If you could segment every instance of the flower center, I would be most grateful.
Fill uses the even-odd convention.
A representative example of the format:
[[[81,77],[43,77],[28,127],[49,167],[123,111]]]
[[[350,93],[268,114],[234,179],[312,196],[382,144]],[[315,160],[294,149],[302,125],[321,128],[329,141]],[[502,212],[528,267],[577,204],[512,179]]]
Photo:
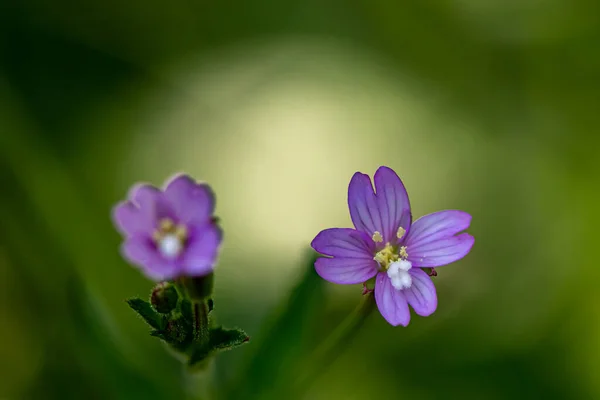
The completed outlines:
[[[412,262],[405,260],[399,260],[399,261],[392,262],[387,270],[387,274],[390,279],[393,286],[396,290],[401,290],[406,289],[411,287],[412,283],[412,277],[408,271],[412,268]]]
[[[153,232],[153,239],[160,253],[166,258],[172,259],[178,256],[182,252],[188,237],[187,228],[183,225],[177,225],[169,218],[165,218],[159,221],[159,227]]]
[[[396,252],[395,248],[388,242],[385,247],[381,250],[375,254],[374,260],[378,262],[379,266],[384,270],[387,270],[391,263],[395,262],[395,261],[399,260],[400,256]]]
[[[407,246],[394,247],[391,243],[387,242],[385,247],[376,253],[374,257],[382,271],[386,271],[388,276],[390,279],[393,286],[396,290],[403,290],[411,287],[412,283],[412,278],[409,271],[412,267],[412,263],[408,259]],[[382,238],[380,232],[375,232],[372,237],[374,242],[381,242]],[[397,236],[400,238],[404,235],[405,231],[399,229]]]
[[[378,263],[382,270],[387,270],[391,265],[391,264],[400,260],[402,261],[406,261],[408,257],[407,249],[406,246],[401,246],[398,248],[393,246],[388,242],[384,248],[376,253],[374,258]]]

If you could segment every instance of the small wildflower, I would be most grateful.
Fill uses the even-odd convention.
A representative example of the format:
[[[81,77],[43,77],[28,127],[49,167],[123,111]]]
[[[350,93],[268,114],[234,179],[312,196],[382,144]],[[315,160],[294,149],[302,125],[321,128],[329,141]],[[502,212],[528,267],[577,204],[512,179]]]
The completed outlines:
[[[474,243],[474,237],[467,233],[460,233],[469,227],[472,218],[469,214],[458,210],[446,210],[424,216],[413,223],[408,195],[401,180],[393,170],[387,167],[379,167],[374,176],[375,192],[369,176],[358,172],[352,177],[348,191],[348,202],[351,218],[356,229],[344,228],[334,228],[323,230],[316,236],[311,245],[318,252],[329,257],[319,258],[315,263],[316,272],[323,278],[331,282],[341,284],[351,284],[364,283],[375,276],[375,299],[382,316],[393,326],[401,325],[407,326],[410,320],[409,304],[419,316],[430,316],[437,309],[437,294],[430,276],[438,275],[433,268],[452,263],[468,254]],[[368,291],[365,284],[363,293]]]
[[[147,184],[140,184],[133,187],[127,200],[118,204],[113,210],[113,221],[125,238],[121,249],[124,258],[141,269],[146,276],[156,281],[171,280],[182,276],[199,277],[212,273],[222,239],[222,234],[215,222],[214,212],[215,202],[213,193],[209,186],[203,183],[198,183],[188,176],[181,174],[170,179],[162,190]]]

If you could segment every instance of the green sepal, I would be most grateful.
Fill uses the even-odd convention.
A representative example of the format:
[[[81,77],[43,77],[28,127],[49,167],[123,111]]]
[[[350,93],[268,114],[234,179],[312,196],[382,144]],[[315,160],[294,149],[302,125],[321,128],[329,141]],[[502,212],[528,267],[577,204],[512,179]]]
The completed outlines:
[[[210,337],[209,346],[211,350],[216,351],[230,350],[243,344],[250,340],[249,336],[243,330],[235,328],[233,329],[226,329],[222,327],[218,327],[210,329]]]
[[[186,299],[182,299],[180,303],[180,311],[183,318],[190,326],[193,326],[194,319],[193,314],[192,302],[190,300]]]
[[[425,267],[427,268],[421,268],[424,272],[428,274],[428,276],[432,277],[436,277],[437,276],[437,272],[436,272],[435,268],[429,267]]]
[[[188,295],[192,300],[201,301],[205,301],[210,298],[211,298],[213,289],[214,279],[214,275],[215,274],[211,273],[207,275],[200,277],[186,277],[182,279],[182,283],[186,290]]]
[[[139,315],[143,318],[146,323],[157,330],[162,330],[166,327],[167,323],[166,318],[155,310],[150,303],[139,298],[132,298],[127,300],[127,304]]]

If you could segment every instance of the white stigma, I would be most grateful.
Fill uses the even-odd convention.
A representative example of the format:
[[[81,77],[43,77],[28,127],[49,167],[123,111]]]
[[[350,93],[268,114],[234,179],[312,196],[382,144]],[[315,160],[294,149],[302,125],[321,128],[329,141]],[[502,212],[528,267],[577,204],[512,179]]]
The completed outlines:
[[[399,260],[390,264],[388,269],[387,274],[390,279],[393,286],[396,290],[401,290],[406,289],[411,287],[412,283],[412,278],[408,271],[412,268],[412,262],[405,260]]]
[[[158,248],[161,254],[166,258],[173,258],[177,257],[180,253],[183,247],[181,240],[174,234],[168,234],[159,240],[158,244]]]

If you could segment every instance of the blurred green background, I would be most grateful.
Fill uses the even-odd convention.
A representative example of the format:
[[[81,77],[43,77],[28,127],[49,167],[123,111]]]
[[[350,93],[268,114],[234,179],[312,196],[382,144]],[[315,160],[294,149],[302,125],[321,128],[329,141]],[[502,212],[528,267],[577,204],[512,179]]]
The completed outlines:
[[[599,210],[600,2],[589,0],[460,0],[192,1],[7,1],[0,5],[0,399],[172,399],[188,397],[197,383],[185,381],[181,366],[125,304],[126,297],[148,294],[152,284],[118,256],[120,238],[109,220],[111,206],[125,196],[130,185],[141,180],[159,185],[176,171],[185,171],[214,186],[226,239],[217,273],[215,308],[220,324],[243,327],[253,338],[248,345],[220,356],[213,371],[218,391],[234,399],[274,398],[331,399],[600,399],[600,297],[597,261]],[[396,169],[408,188],[415,217],[442,209],[462,209],[473,214],[474,250],[462,261],[438,270],[439,309],[431,318],[414,317],[408,328],[393,328],[375,314],[336,360],[300,392],[287,385],[302,357],[359,302],[361,286],[340,287],[317,279],[306,262],[306,247],[321,228],[351,226],[346,204],[347,184],[355,170],[371,174],[382,164]]]

